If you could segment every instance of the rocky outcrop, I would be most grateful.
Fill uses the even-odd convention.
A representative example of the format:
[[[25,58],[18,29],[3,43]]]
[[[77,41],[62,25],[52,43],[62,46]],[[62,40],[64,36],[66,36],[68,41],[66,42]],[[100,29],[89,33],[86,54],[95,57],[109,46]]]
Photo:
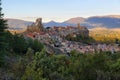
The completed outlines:
[[[36,22],[31,25],[27,27],[27,31],[30,32],[37,32],[44,31],[44,28],[42,24],[42,18],[40,18],[36,19]]]

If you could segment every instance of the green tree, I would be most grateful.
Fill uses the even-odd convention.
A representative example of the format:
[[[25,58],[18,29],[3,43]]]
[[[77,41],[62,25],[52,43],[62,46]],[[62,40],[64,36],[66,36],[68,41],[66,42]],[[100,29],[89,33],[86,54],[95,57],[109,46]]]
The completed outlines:
[[[7,25],[6,20],[3,19],[3,15],[4,15],[2,12],[1,4],[1,0],[0,1],[0,66],[3,61],[2,57],[3,59],[4,57],[3,56],[5,52],[6,47],[5,38],[5,29],[7,29]]]
[[[118,60],[112,64],[110,66],[111,77],[115,80],[120,80],[120,58],[118,58]]]
[[[44,49],[40,52],[35,53],[35,56],[33,61],[29,64],[28,65],[22,78],[22,80],[46,80],[43,76],[43,71],[41,67],[42,65],[40,63],[43,58],[45,58],[45,54]],[[43,66],[45,66],[44,63]]]
[[[35,52],[40,52],[44,47],[45,46],[41,43],[39,42],[41,41],[36,40],[28,39],[28,47],[32,48],[34,51]]]
[[[6,40],[5,40],[7,44],[7,47],[6,48],[9,53],[12,52],[13,52],[12,45],[13,47],[14,36],[15,35],[13,35],[8,31],[6,31],[5,38],[6,36]]]
[[[22,54],[25,53],[26,53],[27,49],[27,43],[23,36],[17,35],[18,34],[14,35],[14,39],[12,45],[13,50],[16,54],[17,53],[21,54],[22,52]]]
[[[1,0],[0,1],[0,51],[4,50],[5,48],[5,29],[7,29],[7,25],[6,20],[3,19],[3,15],[1,11],[2,10],[1,5]]]

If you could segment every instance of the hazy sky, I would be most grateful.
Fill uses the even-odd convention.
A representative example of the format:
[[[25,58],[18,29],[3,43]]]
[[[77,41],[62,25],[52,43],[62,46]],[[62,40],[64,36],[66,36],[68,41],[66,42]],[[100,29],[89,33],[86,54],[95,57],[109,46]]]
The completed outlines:
[[[73,17],[84,17],[100,15],[111,15],[115,14],[119,15],[120,13],[120,0],[2,0],[2,4],[3,10],[4,13],[6,18],[15,18],[27,20],[34,20],[39,17],[42,17],[44,22],[46,22],[52,20],[59,21],[63,21]]]

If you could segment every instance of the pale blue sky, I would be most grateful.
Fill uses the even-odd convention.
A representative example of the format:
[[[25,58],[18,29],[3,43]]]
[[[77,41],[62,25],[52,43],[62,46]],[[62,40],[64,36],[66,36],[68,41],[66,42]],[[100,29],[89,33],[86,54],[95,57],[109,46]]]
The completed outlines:
[[[120,13],[120,0],[2,0],[2,4],[3,10],[4,13],[6,18],[15,18],[27,20],[34,20],[38,17],[42,17],[44,22],[52,20],[59,21],[63,21],[73,17],[85,17],[101,15],[111,15],[115,14],[119,15]]]

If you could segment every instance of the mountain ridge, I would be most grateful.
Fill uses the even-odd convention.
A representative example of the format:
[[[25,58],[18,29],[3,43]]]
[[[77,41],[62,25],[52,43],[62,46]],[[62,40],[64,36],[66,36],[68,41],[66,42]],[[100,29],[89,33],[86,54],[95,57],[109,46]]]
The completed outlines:
[[[76,18],[71,18],[68,20],[64,21],[64,22],[73,24],[77,24],[85,21],[85,18],[81,17],[74,17]]]
[[[33,22],[23,20],[17,19],[6,18],[5,20],[7,20],[8,28],[11,29],[26,29],[27,27],[25,26],[27,26],[33,23]]]
[[[113,28],[120,28],[120,15],[107,15],[103,16],[94,16],[86,18],[81,17],[77,17],[71,18],[67,20],[62,22],[58,22],[54,21],[53,20],[42,24],[46,27],[59,26],[75,26],[79,23],[81,24],[79,25],[85,26],[89,29],[97,27]],[[22,28],[24,29],[28,27],[27,26],[32,24],[34,22],[26,21],[17,19],[13,19],[7,18],[9,19],[5,19],[8,20],[9,29],[10,28],[12,29],[17,28],[23,29]]]

